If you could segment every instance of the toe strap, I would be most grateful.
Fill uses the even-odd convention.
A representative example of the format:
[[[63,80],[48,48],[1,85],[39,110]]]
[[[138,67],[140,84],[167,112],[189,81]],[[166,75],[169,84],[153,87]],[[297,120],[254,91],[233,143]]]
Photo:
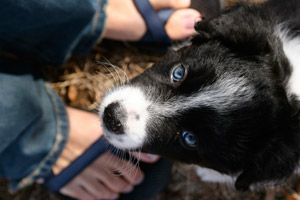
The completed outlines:
[[[145,22],[147,26],[148,30],[146,34],[141,41],[146,42],[151,42],[166,43],[170,44],[172,43],[166,32],[165,33],[164,25],[174,10],[170,9],[165,9],[158,12],[155,11],[148,0],[134,0],[134,2],[138,10],[144,19]]]
[[[59,190],[78,174],[91,163],[98,157],[107,150],[112,148],[108,142],[104,137],[102,137],[98,140],[92,145],[79,157],[75,160],[66,168],[56,176],[51,172],[48,176],[44,178],[45,180],[44,186],[48,188],[50,191],[55,192],[59,192]]]

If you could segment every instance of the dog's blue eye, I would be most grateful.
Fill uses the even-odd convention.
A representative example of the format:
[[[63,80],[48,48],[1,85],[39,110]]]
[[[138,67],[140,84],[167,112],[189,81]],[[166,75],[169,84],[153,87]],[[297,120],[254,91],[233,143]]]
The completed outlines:
[[[181,81],[184,78],[185,74],[185,68],[180,64],[176,66],[175,66],[172,71],[171,76],[172,82],[176,83],[177,82]]]
[[[183,142],[187,147],[192,148],[196,147],[196,139],[194,134],[189,132],[183,132],[182,135]]]

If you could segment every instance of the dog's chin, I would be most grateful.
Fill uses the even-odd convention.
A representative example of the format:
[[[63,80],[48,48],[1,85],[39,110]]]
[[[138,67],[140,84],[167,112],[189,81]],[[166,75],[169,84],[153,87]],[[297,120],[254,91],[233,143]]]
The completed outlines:
[[[105,132],[104,130],[104,136],[109,142],[111,144],[117,148],[123,150],[133,150],[140,149],[142,146],[143,145],[142,138],[128,136],[128,134],[124,133],[117,135],[106,130]]]

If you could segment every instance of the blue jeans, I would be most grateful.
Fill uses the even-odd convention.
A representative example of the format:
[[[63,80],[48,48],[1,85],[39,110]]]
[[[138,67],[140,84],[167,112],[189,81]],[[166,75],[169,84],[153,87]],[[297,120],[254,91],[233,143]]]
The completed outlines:
[[[52,89],[47,81],[43,79],[36,69],[43,65],[58,66],[63,63],[72,55],[81,55],[86,53],[97,43],[103,32],[106,16],[105,7],[108,0],[0,0],[0,7],[0,176],[7,178],[11,181],[11,189],[16,190],[26,186],[48,173],[64,147],[68,136],[68,120],[64,104]]]

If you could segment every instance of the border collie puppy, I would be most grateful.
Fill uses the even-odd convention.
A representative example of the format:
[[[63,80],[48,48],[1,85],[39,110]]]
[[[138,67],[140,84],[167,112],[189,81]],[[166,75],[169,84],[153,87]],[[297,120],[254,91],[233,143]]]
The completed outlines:
[[[169,53],[151,68],[124,85],[115,88],[108,92],[103,101],[100,110],[104,133],[108,140],[118,148],[129,150],[141,149],[146,152],[157,154],[178,161],[195,164],[232,176],[237,189],[244,190],[257,183],[281,182],[294,173],[299,165],[300,151],[299,103],[300,97],[300,0],[271,0],[262,4],[239,4],[225,11],[215,18],[197,23],[195,27],[198,33],[192,40],[190,45]]]

